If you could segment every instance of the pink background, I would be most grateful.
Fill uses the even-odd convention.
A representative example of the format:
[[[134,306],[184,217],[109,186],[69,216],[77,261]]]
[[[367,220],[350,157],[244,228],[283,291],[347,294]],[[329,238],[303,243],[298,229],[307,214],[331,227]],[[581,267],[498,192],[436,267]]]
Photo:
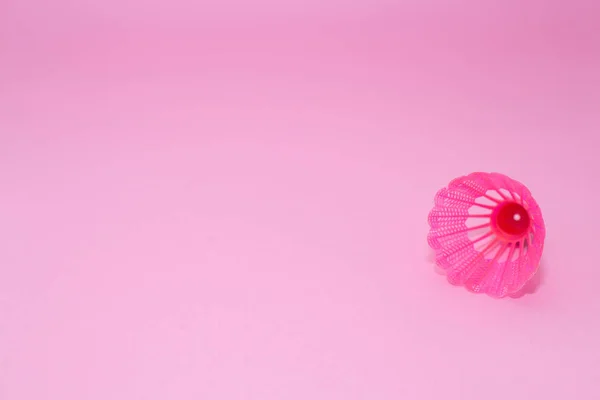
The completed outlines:
[[[82,1],[3,0],[0,9],[0,400],[243,400],[596,399],[600,399],[600,269],[597,263],[600,125],[600,4],[597,0],[417,1],[266,0]],[[504,172],[527,184],[543,209],[548,231],[541,283],[533,294],[500,301],[453,287],[434,272],[426,243],[427,217],[435,192],[453,177],[476,170]]]

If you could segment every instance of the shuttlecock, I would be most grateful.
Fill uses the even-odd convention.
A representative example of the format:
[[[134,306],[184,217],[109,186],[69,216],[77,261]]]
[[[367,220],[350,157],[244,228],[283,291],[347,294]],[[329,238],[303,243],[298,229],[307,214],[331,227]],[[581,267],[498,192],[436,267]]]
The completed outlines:
[[[435,205],[428,218],[431,229],[428,236],[428,243],[436,251],[436,264],[444,270],[450,283],[463,286],[472,292],[485,293],[493,297],[503,297],[518,293],[535,274],[538,269],[543,249],[545,234],[545,227],[540,208],[529,191],[523,184],[501,174],[476,172],[453,180],[447,187],[440,190],[435,197]]]

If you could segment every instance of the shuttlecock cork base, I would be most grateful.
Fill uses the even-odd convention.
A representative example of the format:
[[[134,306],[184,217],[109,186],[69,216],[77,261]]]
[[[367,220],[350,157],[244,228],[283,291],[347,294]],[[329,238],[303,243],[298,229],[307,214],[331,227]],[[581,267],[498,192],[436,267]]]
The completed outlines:
[[[435,251],[437,265],[445,271],[449,282],[455,285],[460,285],[473,292],[484,293],[497,298],[517,294],[535,274],[539,266],[545,238],[545,227],[540,208],[527,188],[519,182],[499,173],[476,172],[453,180],[447,187],[440,190],[435,197],[435,205],[429,214],[428,221],[431,227],[428,237],[428,243]]]

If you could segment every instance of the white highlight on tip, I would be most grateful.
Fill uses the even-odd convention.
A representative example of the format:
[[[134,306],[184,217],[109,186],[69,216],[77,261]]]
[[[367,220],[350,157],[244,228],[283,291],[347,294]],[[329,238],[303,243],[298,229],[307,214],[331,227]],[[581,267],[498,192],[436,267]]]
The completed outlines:
[[[515,213],[513,217],[514,220],[516,221],[520,221],[522,217],[521,216],[519,213]]]

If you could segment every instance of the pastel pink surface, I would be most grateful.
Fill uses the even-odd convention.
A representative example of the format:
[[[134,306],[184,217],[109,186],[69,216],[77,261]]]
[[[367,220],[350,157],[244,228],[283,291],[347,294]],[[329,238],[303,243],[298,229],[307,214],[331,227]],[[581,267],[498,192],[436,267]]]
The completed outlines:
[[[596,1],[461,1],[456,3],[375,1],[351,6],[338,1],[250,2],[74,2],[60,0],[53,2],[3,2],[0,14],[0,363],[0,400],[255,399],[259,400],[354,399],[598,399],[600,374],[599,270],[596,259],[600,126],[598,6]],[[435,192],[452,178],[474,170],[500,171],[528,185],[543,211],[547,229],[541,281],[535,292],[516,299],[495,300],[452,287],[434,273],[427,244],[427,217]]]

